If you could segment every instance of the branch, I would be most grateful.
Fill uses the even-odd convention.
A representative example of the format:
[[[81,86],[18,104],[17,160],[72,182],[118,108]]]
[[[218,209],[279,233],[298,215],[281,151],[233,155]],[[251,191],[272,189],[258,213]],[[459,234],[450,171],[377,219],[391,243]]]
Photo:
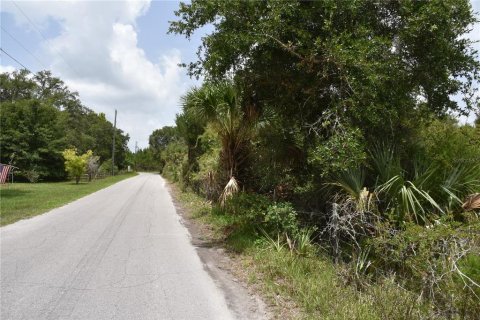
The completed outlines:
[[[308,59],[293,49],[295,47],[291,46],[293,45],[287,44],[269,34],[261,33],[263,34],[256,34],[262,36],[269,38],[273,40],[281,46],[285,50],[301,60],[306,61],[312,62],[317,64],[321,63],[321,60],[320,60],[313,58]]]

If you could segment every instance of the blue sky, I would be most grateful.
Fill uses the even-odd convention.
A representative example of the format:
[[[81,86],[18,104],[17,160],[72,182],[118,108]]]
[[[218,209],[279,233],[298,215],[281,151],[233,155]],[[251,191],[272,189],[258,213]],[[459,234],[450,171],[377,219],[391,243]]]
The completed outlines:
[[[81,100],[88,107],[98,112],[104,112],[110,120],[113,120],[114,109],[118,109],[117,125],[131,136],[129,147],[133,150],[136,140],[141,148],[148,146],[148,136],[155,129],[174,124],[175,114],[180,111],[179,98],[190,87],[200,83],[186,76],[185,70],[176,64],[194,60],[196,51],[201,42],[201,37],[208,29],[197,32],[190,41],[181,36],[167,34],[169,21],[175,19],[174,11],[179,6],[177,1],[36,1],[1,1],[1,47],[32,72],[48,69],[67,83],[71,90],[79,92]],[[3,53],[1,54],[0,71],[10,71],[22,67]]]
[[[26,67],[34,72],[47,68],[67,83],[71,90],[78,91],[83,104],[97,112],[103,112],[112,121],[114,109],[118,110],[117,125],[131,136],[129,145],[132,150],[136,141],[141,148],[148,146],[148,137],[154,129],[174,124],[175,114],[180,111],[179,99],[190,87],[200,83],[189,78],[183,68],[178,67],[177,63],[195,60],[197,49],[201,42],[201,37],[212,30],[207,28],[195,33],[190,41],[181,36],[167,34],[170,19],[175,20],[174,10],[179,6],[177,1],[7,1],[2,0],[0,9],[1,27],[1,47]],[[0,72],[10,71],[22,67],[3,53],[0,58]],[[480,26],[476,27],[469,37],[480,41]],[[472,2],[475,11],[480,11],[480,0]]]

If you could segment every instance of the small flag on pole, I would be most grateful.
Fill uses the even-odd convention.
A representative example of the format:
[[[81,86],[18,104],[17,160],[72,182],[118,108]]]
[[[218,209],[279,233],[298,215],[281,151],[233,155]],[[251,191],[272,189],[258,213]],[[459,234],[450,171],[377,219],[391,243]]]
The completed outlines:
[[[4,184],[6,183],[8,179],[8,175],[10,171],[10,169],[14,166],[8,165],[0,164],[0,184]]]

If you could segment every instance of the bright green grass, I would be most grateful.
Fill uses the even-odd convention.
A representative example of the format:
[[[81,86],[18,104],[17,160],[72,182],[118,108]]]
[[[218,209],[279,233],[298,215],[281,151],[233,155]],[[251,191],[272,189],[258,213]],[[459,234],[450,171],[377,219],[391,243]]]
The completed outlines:
[[[106,178],[88,183],[81,183],[77,185],[73,182],[35,183],[17,183],[1,186],[0,193],[0,225],[5,225],[49,211],[51,209],[61,206],[120,181],[135,175],[137,173],[129,173]]]

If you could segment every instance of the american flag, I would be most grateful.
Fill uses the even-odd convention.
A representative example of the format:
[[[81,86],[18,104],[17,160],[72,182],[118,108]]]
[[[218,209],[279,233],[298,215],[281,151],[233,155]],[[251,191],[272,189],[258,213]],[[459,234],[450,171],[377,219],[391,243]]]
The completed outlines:
[[[9,171],[10,173],[10,169],[14,166],[8,165],[0,164],[0,184],[3,184],[7,182]]]

